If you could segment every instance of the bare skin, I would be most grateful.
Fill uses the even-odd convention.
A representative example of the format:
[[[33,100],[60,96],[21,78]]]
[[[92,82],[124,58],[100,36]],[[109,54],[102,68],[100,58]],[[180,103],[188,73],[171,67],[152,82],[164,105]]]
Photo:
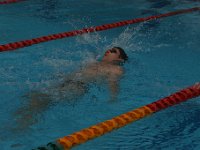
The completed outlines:
[[[117,94],[118,88],[118,82],[120,78],[123,73],[123,70],[121,66],[116,65],[105,62],[100,62],[98,63],[92,64],[88,66],[80,72],[75,73],[70,75],[71,76],[67,76],[65,80],[68,81],[70,78],[70,80],[77,81],[77,80],[83,83],[100,83],[104,82],[108,83],[110,90],[112,98],[113,96],[114,98]],[[63,88],[65,88],[64,86]]]
[[[57,102],[62,100],[71,101],[78,98],[82,96],[87,92],[88,84],[91,83],[101,84],[102,82],[107,83],[109,88],[111,97],[110,99],[112,100],[116,99],[117,95],[119,91],[119,87],[118,83],[123,73],[123,69],[119,64],[118,66],[119,63],[125,61],[119,57],[120,53],[117,48],[113,50],[116,52],[112,52],[112,50],[107,50],[104,55],[102,61],[87,65],[87,66],[79,71],[72,73],[68,75],[64,78],[64,83],[60,85],[53,87],[51,87],[45,90],[47,92],[34,92],[26,96],[30,99],[30,101],[27,106],[20,108],[16,113],[18,117],[17,121],[21,128],[24,129],[37,122],[37,121],[33,116],[44,111],[48,108],[51,103]]]

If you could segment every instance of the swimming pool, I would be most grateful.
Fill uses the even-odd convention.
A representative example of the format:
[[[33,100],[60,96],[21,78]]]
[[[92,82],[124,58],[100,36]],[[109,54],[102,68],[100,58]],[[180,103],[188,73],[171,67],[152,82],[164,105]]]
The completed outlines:
[[[49,142],[66,135],[136,108],[150,103],[175,91],[199,81],[200,35],[200,12],[195,12],[166,18],[148,23],[142,23],[100,32],[38,44],[11,52],[5,52],[0,54],[1,65],[0,70],[0,121],[1,125],[0,132],[0,142],[3,150],[24,150],[31,149]],[[121,0],[103,2],[99,0],[94,2],[88,0],[86,1],[61,0],[57,1],[50,0],[38,1],[27,1],[0,6],[0,32],[2,36],[0,38],[0,44],[29,39],[49,34],[62,32],[134,18],[148,16],[184,8],[189,8],[199,6],[199,2],[186,0],[161,1],[157,2],[152,0],[134,1],[129,1],[125,2]],[[104,149],[124,150],[135,149],[193,149],[195,150],[200,148],[199,137],[200,139],[199,120],[199,98],[167,109],[115,131],[76,147],[74,149],[86,150],[93,149],[101,150]],[[25,129],[16,129],[16,117],[15,112],[21,107],[26,105],[27,98],[22,97],[28,92],[44,88],[55,84],[62,81],[62,76],[71,72],[79,68],[79,66],[102,56],[103,52],[111,46],[119,46],[125,49],[129,57],[129,61],[124,66],[126,72],[120,82],[120,92],[116,101],[110,103],[107,87],[103,85],[99,87],[91,85],[88,93],[74,102],[61,102],[51,106],[46,110],[36,116],[36,122]]]

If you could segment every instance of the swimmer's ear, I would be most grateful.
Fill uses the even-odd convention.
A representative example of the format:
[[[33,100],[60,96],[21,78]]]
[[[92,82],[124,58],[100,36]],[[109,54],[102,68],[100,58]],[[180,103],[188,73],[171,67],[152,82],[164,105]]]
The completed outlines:
[[[121,58],[117,58],[119,59],[116,59],[116,61],[123,62],[125,62],[125,60]]]
[[[124,59],[115,59],[117,60],[113,60],[113,63],[120,65],[123,65],[125,63]]]
[[[125,60],[120,58],[119,61],[122,66],[125,62],[129,61],[127,60]]]

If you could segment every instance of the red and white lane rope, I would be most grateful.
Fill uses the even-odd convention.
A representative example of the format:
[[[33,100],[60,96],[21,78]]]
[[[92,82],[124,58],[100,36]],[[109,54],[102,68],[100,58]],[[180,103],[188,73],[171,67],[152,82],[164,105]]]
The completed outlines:
[[[15,3],[23,1],[26,1],[24,0],[3,0],[5,1],[0,1],[0,4],[8,4]]]
[[[10,51],[29,46],[40,43],[63,38],[75,36],[98,31],[106,30],[114,28],[132,24],[137,23],[143,22],[155,19],[164,18],[162,17],[167,17],[180,14],[188,13],[200,10],[200,7],[193,7],[195,8],[185,9],[179,10],[163,14],[152,16],[147,17],[143,18],[138,18],[130,20],[121,21],[119,22],[102,25],[94,27],[85,28],[83,29],[66,32],[49,35],[36,38],[17,42],[10,43],[2,45],[0,45],[0,52],[6,51]]]

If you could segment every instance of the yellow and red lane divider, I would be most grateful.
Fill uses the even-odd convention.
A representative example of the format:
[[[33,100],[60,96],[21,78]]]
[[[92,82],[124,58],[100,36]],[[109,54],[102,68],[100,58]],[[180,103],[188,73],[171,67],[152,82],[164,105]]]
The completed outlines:
[[[123,26],[141,22],[149,21],[155,19],[164,18],[162,17],[167,17],[180,14],[188,13],[200,10],[200,7],[193,7],[195,8],[185,9],[184,9],[167,13],[163,14],[156,15],[143,18],[138,18],[130,20],[127,20],[109,24],[102,25],[94,27],[85,28],[83,29],[66,32],[49,35],[36,38],[22,41],[0,45],[0,52],[7,51],[15,50],[16,49],[25,47],[30,46],[34,44],[36,44],[53,40],[65,38],[75,36],[93,32],[105,30],[109,29]]]
[[[5,1],[0,1],[0,4],[8,4],[15,3],[23,1],[26,1],[24,0],[3,0]]]
[[[117,129],[135,121],[150,115],[156,112],[185,101],[198,96],[200,95],[200,83],[196,83],[196,84],[190,87],[184,89],[173,94],[169,96],[147,105],[141,107],[113,118],[109,120],[99,123],[90,127],[61,138],[57,139],[55,142],[51,142],[44,147],[39,147],[34,150],[53,150],[51,149],[60,150],[67,150],[75,146],[100,136],[106,133],[110,132],[115,129]]]

